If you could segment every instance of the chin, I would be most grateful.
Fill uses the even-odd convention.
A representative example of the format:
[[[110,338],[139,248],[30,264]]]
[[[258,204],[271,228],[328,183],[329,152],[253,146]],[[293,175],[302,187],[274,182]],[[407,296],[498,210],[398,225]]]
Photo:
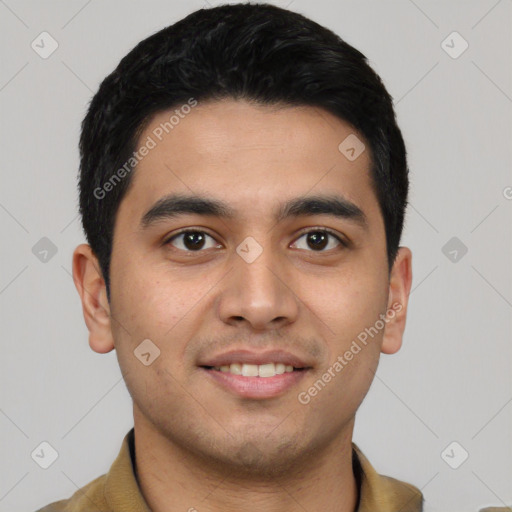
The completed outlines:
[[[250,432],[239,430],[232,436],[227,434],[221,439],[209,439],[202,437],[199,442],[191,443],[188,448],[193,450],[195,455],[201,459],[203,464],[222,475],[231,475],[238,480],[242,479],[267,481],[271,479],[287,479],[310,461],[313,453],[317,451],[315,447],[316,443],[305,444],[305,437],[297,433],[283,433],[276,429],[272,436],[268,431]]]
[[[276,443],[250,441],[244,443],[237,448],[226,448],[226,451],[217,460],[219,469],[224,472],[230,472],[238,479],[242,478],[267,480],[290,476],[292,470],[297,468],[297,461],[301,458],[297,451],[299,448],[292,443],[281,442],[278,446]],[[225,456],[230,452],[231,456]]]

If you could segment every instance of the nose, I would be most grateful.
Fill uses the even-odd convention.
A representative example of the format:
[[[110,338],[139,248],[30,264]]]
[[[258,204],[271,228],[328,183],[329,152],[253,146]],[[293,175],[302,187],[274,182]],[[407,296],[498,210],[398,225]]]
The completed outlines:
[[[297,318],[299,307],[298,297],[294,293],[292,275],[284,260],[269,248],[263,248],[262,252],[254,261],[246,260],[237,253],[233,253],[233,265],[224,282],[219,298],[218,311],[222,321],[228,324],[238,326],[245,323],[252,330],[258,331],[278,329],[294,322]]]

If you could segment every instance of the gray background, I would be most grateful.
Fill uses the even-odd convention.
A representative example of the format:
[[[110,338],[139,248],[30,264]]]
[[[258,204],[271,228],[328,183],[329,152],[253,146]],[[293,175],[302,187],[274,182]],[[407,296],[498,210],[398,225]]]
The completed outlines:
[[[354,438],[378,472],[415,483],[426,495],[425,511],[475,511],[486,505],[512,505],[512,325],[511,244],[512,180],[511,171],[512,83],[512,1],[380,1],[274,1],[328,26],[366,55],[395,100],[398,119],[407,144],[411,174],[411,195],[403,242],[413,250],[413,286],[404,343],[398,355],[383,355],[372,387],[357,416]],[[206,4],[199,1],[0,1],[1,70],[0,74],[1,160],[0,220],[3,244],[0,281],[2,364],[0,394],[1,462],[0,511],[29,512],[70,494],[107,470],[119,451],[121,440],[132,424],[131,400],[121,377],[115,351],[101,356],[90,349],[78,294],[71,278],[71,251],[84,240],[77,213],[78,130],[90,99],[101,81],[138,41]],[[60,455],[48,469],[42,469],[30,456],[43,440],[49,442]],[[60,46],[45,60],[30,47],[43,30],[49,32]],[[447,54],[441,43],[455,30],[470,44],[457,59]],[[441,454],[453,440],[461,446],[447,452],[453,465],[466,449],[470,456],[457,470],[449,466]],[[46,236],[58,250],[41,261],[36,243]],[[452,53],[460,51],[462,42],[452,37],[446,43]],[[455,245],[442,249],[453,236]]]

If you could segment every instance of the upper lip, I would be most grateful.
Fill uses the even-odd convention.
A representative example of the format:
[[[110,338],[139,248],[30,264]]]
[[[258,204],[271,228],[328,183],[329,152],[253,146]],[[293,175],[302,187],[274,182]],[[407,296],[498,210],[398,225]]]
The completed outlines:
[[[274,350],[262,352],[256,352],[244,349],[239,349],[222,353],[211,357],[205,358],[199,362],[198,366],[210,366],[215,367],[226,366],[235,363],[261,365],[271,363],[281,363],[286,365],[290,365],[296,368],[308,368],[311,366],[298,356],[282,350]]]

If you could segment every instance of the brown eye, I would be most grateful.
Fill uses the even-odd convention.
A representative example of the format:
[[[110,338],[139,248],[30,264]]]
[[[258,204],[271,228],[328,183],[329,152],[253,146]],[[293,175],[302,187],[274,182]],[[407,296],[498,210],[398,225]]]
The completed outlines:
[[[336,235],[325,229],[315,229],[302,234],[298,240],[305,238],[305,246],[297,248],[316,251],[317,252],[328,252],[324,249],[330,250],[340,246],[346,246],[346,244]],[[294,245],[299,245],[296,241]]]
[[[199,251],[206,248],[216,247],[218,245],[212,237],[206,233],[198,230],[186,230],[175,235],[165,242],[165,245],[172,245],[178,249],[186,251],[198,252]],[[209,238],[215,243],[210,243],[210,246],[206,246]]]

